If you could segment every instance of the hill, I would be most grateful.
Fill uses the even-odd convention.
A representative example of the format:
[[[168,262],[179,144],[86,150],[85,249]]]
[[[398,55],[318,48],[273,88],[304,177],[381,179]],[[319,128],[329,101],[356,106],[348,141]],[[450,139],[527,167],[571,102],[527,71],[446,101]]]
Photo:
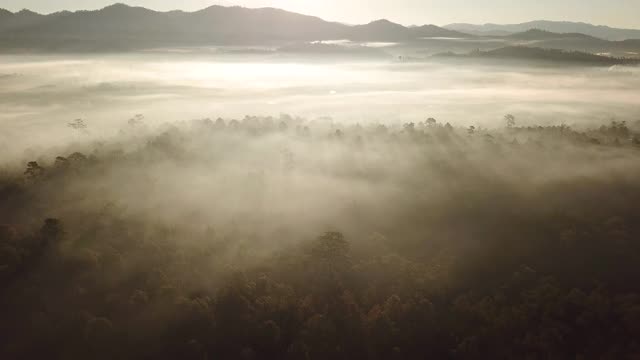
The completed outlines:
[[[346,39],[362,41],[407,41],[424,37],[450,36],[461,37],[466,35],[456,31],[444,29],[433,25],[410,28],[383,19],[364,25],[351,26],[273,8],[252,9],[239,7],[212,6],[196,12],[173,11],[169,12],[159,12],[140,7],[133,7],[123,4],[115,4],[96,11],[61,12],[48,15],[43,15],[25,10],[15,14],[4,10],[0,14],[3,20],[0,24],[0,48],[10,49],[61,50],[124,50],[163,46],[268,44],[294,41],[309,41]]]
[[[178,122],[156,128],[127,123],[118,137],[62,147],[42,147],[29,156],[38,159],[0,174],[0,359],[152,359],[156,360],[251,359],[517,359],[521,353],[528,359],[634,359],[638,355],[640,283],[631,280],[640,276],[640,161],[640,135],[621,121],[578,130],[565,125],[516,126],[514,116],[506,116],[506,128],[457,127],[431,119],[417,123],[331,124],[283,115],[278,118],[249,116],[241,121],[221,118]]]
[[[425,25],[411,28],[412,32],[418,37],[422,38],[435,37],[465,38],[470,38],[469,34],[453,30],[447,29],[433,25]]]
[[[578,22],[552,21],[533,21],[517,24],[485,24],[481,25],[461,23],[455,23],[444,26],[444,28],[477,35],[489,35],[493,36],[503,34],[506,32],[511,33],[522,32],[535,29],[558,33],[579,33],[603,39],[618,41],[629,39],[640,39],[640,30],[634,29],[624,29]]]
[[[368,41],[372,40],[385,41],[402,41],[409,40],[412,36],[410,29],[385,19],[374,21],[364,25],[357,25],[352,27],[349,32],[348,38],[351,40],[359,40]]]
[[[592,40],[601,40],[597,38],[589,35],[578,33],[556,33],[548,31],[537,29],[533,29],[523,32],[510,34],[503,37],[514,40],[546,40],[569,39]]]
[[[469,35],[453,30],[449,30],[433,25],[427,25],[411,27],[406,27],[385,19],[381,19],[364,25],[357,25],[350,28],[347,36],[350,40],[361,41],[407,41],[416,40],[421,38],[440,37],[450,37],[454,38],[469,37]]]
[[[485,51],[475,51],[465,54],[456,54],[451,52],[434,55],[437,58],[464,58],[469,59],[473,58],[478,59],[497,59],[547,62],[601,66],[624,65],[637,65],[640,61],[636,59],[618,58],[577,51],[567,51],[556,49],[549,49],[536,47],[516,46],[507,46],[501,48]]]

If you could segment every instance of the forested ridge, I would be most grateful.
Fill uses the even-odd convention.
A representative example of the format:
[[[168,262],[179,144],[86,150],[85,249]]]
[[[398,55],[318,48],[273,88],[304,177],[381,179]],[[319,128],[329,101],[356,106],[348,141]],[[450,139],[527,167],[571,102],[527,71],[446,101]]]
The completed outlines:
[[[575,129],[568,126],[517,126],[515,117],[508,115],[502,128],[453,127],[433,119],[400,125],[349,125],[289,117],[247,117],[242,120],[205,119],[157,127],[148,126],[141,115],[130,120],[116,138],[83,141],[36,155],[21,168],[12,163],[1,168],[0,190],[0,359],[505,359],[640,359],[640,160],[640,137],[626,122],[610,122],[600,127]],[[91,125],[79,119],[69,125],[81,140],[91,129]]]

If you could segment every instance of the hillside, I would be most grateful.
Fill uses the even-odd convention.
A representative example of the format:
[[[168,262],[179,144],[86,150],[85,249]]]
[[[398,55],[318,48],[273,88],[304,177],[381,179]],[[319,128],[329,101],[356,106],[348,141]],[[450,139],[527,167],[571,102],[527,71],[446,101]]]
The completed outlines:
[[[438,37],[450,37],[454,38],[463,37],[469,37],[469,35],[456,31],[446,29],[433,25],[426,25],[415,27],[406,27],[385,19],[381,19],[364,25],[357,25],[350,28],[346,37],[351,40],[360,41],[407,41],[416,40],[421,38]]]
[[[592,40],[600,40],[600,39],[587,35],[580,33],[556,33],[548,31],[537,29],[533,29],[522,32],[506,35],[505,38],[515,40],[546,40],[569,39]]]
[[[317,17],[304,15],[273,8],[252,9],[239,7],[212,6],[196,12],[186,12],[180,11],[162,12],[120,4],[116,4],[96,11],[61,12],[48,15],[37,14],[26,10],[15,14],[4,10],[0,14],[3,18],[0,28],[0,48],[12,49],[59,50],[123,50],[165,46],[269,44],[292,41],[309,41],[346,39],[364,41],[407,41],[424,37],[454,36],[459,37],[466,35],[459,32],[445,29],[432,25],[410,28],[381,19],[365,25],[350,26],[323,20]]]
[[[549,62],[599,66],[626,65],[634,65],[640,63],[640,60],[635,59],[619,58],[599,55],[577,51],[567,51],[556,49],[549,49],[536,47],[516,46],[508,46],[500,48],[486,51],[475,51],[465,54],[456,54],[451,52],[434,55],[437,58],[465,58],[469,59],[473,58],[478,59],[506,59],[528,61],[542,61]]]
[[[485,24],[481,25],[461,23],[455,23],[444,26],[444,28],[477,35],[488,35],[492,36],[499,35],[504,35],[504,33],[512,33],[523,32],[534,29],[538,29],[551,32],[560,33],[579,33],[584,34],[598,38],[616,41],[631,39],[640,39],[640,30],[634,29],[623,29],[585,23],[579,22],[553,21],[532,21],[518,24]]]
[[[0,359],[292,359],[449,359],[453,360],[516,359],[635,359],[638,352],[640,295],[639,273],[640,249],[640,186],[639,137],[622,121],[578,131],[566,125],[516,127],[513,115],[507,128],[491,130],[457,127],[430,118],[426,123],[334,125],[283,116],[279,118],[249,117],[242,120],[194,120],[156,129],[143,127],[141,118],[127,124],[118,138],[77,147],[39,150],[25,166],[0,175]]]

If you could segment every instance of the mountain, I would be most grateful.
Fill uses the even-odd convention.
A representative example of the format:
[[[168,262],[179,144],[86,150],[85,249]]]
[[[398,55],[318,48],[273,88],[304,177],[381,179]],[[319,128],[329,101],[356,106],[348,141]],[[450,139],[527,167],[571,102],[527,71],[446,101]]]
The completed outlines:
[[[381,19],[364,25],[356,25],[351,27],[348,37],[350,40],[363,41],[370,41],[374,40],[381,41],[405,41],[411,39],[411,34],[410,29],[385,19]]]
[[[522,32],[511,34],[504,36],[505,38],[515,40],[546,40],[569,39],[592,40],[601,40],[595,37],[580,33],[556,33],[548,31],[537,29],[533,29]]]
[[[422,38],[434,38],[438,37],[443,38],[470,38],[469,34],[464,33],[459,31],[451,30],[440,27],[433,25],[424,25],[422,26],[412,27],[411,30],[417,37]]]
[[[446,25],[444,28],[452,30],[464,32],[477,35],[493,36],[503,34],[507,32],[511,33],[522,32],[535,29],[558,33],[580,33],[603,39],[617,41],[629,39],[640,39],[640,30],[634,29],[623,29],[591,24],[580,22],[548,21],[532,21],[527,23],[499,25],[501,24],[488,24],[480,25],[459,23]]]
[[[352,26],[273,8],[252,9],[241,7],[212,6],[196,12],[173,11],[159,12],[140,7],[133,7],[123,4],[115,4],[96,11],[61,12],[48,15],[41,15],[25,10],[14,14],[5,10],[0,13],[0,48],[10,49],[61,50],[93,50],[97,51],[124,50],[166,46],[226,45],[265,45],[286,42],[346,39],[360,41],[410,41],[425,37],[447,36],[463,37],[468,35],[452,30],[448,30],[432,25],[410,28],[383,19],[368,24]]]
[[[609,56],[638,58],[640,54],[640,40],[634,40],[612,41],[598,38],[580,33],[557,33],[536,29],[513,34],[497,38],[504,40],[507,45],[534,46],[539,48],[552,49],[567,51],[578,51],[596,54],[604,54]]]
[[[14,14],[9,11],[4,9],[0,9],[0,19],[3,19],[8,18],[8,17],[13,15]]]
[[[502,48],[486,51],[481,51],[477,50],[466,54],[457,54],[449,52],[433,55],[437,58],[481,59],[494,59],[511,60],[560,63],[601,66],[624,65],[639,65],[640,59],[629,59],[617,58],[576,51],[565,51],[557,49],[548,49],[535,47],[515,46],[507,46]]]
[[[179,11],[165,12],[158,12],[139,7],[132,7],[122,4],[116,4],[99,10],[57,13],[49,15],[37,15],[26,17],[19,13],[15,14],[0,26],[0,37],[19,39],[31,42],[41,40],[75,42],[98,41],[106,45],[138,46],[146,44],[154,46],[163,44],[172,45],[182,45],[216,43],[236,43],[259,42],[269,40],[312,40],[330,38],[342,35],[348,29],[345,25],[327,22],[315,17],[302,15],[271,8],[255,9],[215,6],[191,13]]]
[[[0,22],[0,31],[7,29],[19,27],[24,27],[34,25],[46,17],[44,16],[28,10],[23,10],[14,14],[4,9],[0,9],[0,19],[2,19],[2,22]]]
[[[434,25],[428,25],[407,27],[390,21],[385,19],[381,19],[364,25],[357,25],[350,28],[348,32],[347,38],[356,41],[382,41],[403,42],[415,40],[423,38],[444,37],[461,38],[470,36],[457,31],[445,29]]]

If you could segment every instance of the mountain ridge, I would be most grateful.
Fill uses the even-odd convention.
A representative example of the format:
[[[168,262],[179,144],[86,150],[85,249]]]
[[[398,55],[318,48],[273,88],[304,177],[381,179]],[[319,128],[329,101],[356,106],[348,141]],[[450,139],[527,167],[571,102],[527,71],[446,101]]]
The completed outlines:
[[[499,35],[505,32],[511,33],[522,32],[534,29],[538,29],[558,33],[579,33],[595,37],[612,41],[618,41],[632,39],[640,39],[640,29],[632,29],[618,28],[602,25],[598,25],[582,22],[540,20],[536,20],[522,23],[510,24],[502,24],[488,23],[482,24],[456,23],[446,25],[442,28],[464,32],[476,35]]]
[[[621,58],[601,55],[578,51],[566,51],[558,49],[549,49],[536,47],[522,46],[507,46],[486,51],[477,50],[462,54],[450,52],[435,54],[432,58],[472,59],[492,59],[513,60],[535,62],[543,62],[577,64],[599,66],[628,65],[636,65],[640,64],[640,59]]]
[[[560,39],[569,39],[598,40],[604,40],[599,38],[592,36],[580,33],[559,33],[538,29],[533,29],[522,32],[518,32],[504,36],[506,38],[518,40],[537,40]]]
[[[267,44],[273,42],[335,40],[344,39],[362,41],[409,41],[424,37],[445,35],[463,37],[470,35],[432,25],[410,28],[383,19],[360,25],[348,25],[324,20],[318,17],[295,13],[272,7],[254,8],[214,5],[193,12],[177,11],[164,12],[118,3],[96,10],[66,11],[43,15],[26,10],[16,13],[0,11],[3,20],[0,24],[0,47],[47,49],[91,47],[95,48],[130,49],[164,46]]]

